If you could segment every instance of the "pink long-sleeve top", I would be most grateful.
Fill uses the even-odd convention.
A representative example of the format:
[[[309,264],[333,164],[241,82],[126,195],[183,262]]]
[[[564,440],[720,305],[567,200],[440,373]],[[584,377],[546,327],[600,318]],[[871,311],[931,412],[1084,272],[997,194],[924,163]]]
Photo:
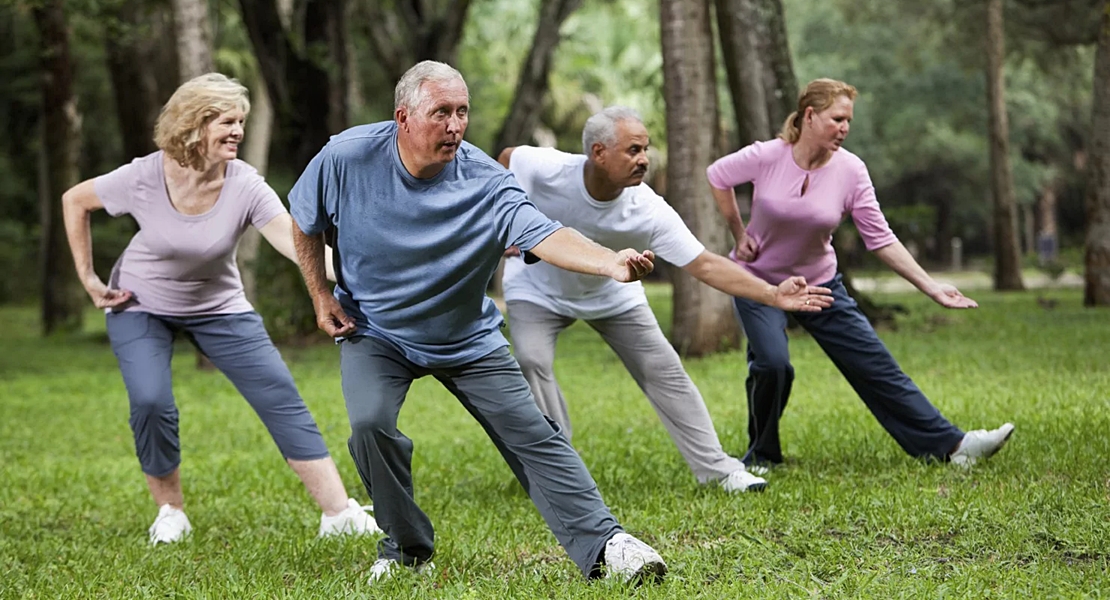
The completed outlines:
[[[826,164],[808,172],[794,162],[790,144],[780,139],[766,142],[757,142],[719,159],[706,170],[710,184],[717,189],[728,189],[744,183],[753,182],[753,201],[747,233],[757,243],[758,251],[755,261],[747,262],[738,261],[733,253],[729,256],[757,277],[776,285],[791,276],[803,276],[811,285],[829,282],[837,272],[837,259],[831,243],[833,233],[846,215],[850,214],[868,250],[875,250],[898,241],[880,209],[866,166],[860,158],[843,148],[837,150]],[[809,183],[803,195],[801,190],[808,174]]]

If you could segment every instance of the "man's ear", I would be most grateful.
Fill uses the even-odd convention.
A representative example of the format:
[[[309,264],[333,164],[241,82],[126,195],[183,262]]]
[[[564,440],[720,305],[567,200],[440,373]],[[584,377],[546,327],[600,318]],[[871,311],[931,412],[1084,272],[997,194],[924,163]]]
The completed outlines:
[[[404,107],[399,107],[395,109],[394,118],[400,128],[405,128],[407,124],[408,110]]]
[[[592,144],[590,157],[594,162],[598,162],[602,155],[605,149],[605,145],[600,142],[596,142]]]

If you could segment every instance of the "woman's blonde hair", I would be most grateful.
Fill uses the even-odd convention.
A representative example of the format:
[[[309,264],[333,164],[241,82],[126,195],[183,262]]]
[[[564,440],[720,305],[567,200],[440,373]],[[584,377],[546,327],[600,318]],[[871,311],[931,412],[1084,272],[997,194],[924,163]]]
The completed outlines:
[[[854,101],[858,93],[855,87],[844,82],[826,78],[821,78],[809,82],[799,97],[797,109],[786,118],[778,137],[792,144],[797,142],[800,137],[802,121],[806,108],[812,107],[815,112],[821,112],[832,106],[840,96],[844,96]]]
[[[236,80],[217,73],[210,73],[193,78],[181,85],[162,108],[154,129],[154,143],[181,166],[202,169],[205,162],[207,129],[212,120],[222,113],[237,109],[247,113],[250,109],[248,90]]]

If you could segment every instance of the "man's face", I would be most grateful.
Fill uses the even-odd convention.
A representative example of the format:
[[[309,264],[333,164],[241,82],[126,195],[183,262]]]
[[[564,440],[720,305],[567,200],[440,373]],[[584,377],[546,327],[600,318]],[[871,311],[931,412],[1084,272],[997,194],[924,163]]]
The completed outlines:
[[[401,134],[405,136],[407,144],[417,161],[424,165],[447,164],[453,160],[467,128],[469,104],[467,85],[460,79],[442,82],[426,81],[421,85],[420,102],[415,109],[398,108],[395,115]]]
[[[613,184],[628,187],[639,185],[646,174],[649,163],[647,151],[650,142],[647,130],[643,124],[635,120],[624,119],[616,123],[616,140],[610,147],[597,143],[592,147],[592,160],[606,175]]]

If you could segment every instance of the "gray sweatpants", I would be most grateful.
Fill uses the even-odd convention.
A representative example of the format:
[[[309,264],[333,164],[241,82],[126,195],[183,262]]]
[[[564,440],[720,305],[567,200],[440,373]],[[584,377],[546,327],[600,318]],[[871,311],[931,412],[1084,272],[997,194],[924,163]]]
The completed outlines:
[[[740,461],[724,452],[700,392],[688,376],[679,357],[662,332],[652,310],[646,305],[642,305],[612,317],[587,321],[616,353],[647,397],[681,454],[700,483],[717,480],[743,467]],[[558,334],[576,321],[529,302],[513,301],[507,303],[514,353],[542,411],[561,425],[569,439],[571,430],[565,399],[554,376],[553,364]]]
[[[178,414],[172,389],[171,362],[175,333],[182,333],[223,372],[258,414],[285,458],[296,460],[314,460],[328,457],[328,451],[317,426],[297,390],[288,368],[268,336],[260,316],[254,312],[193,317],[177,317],[131,311],[107,314],[107,331],[112,348],[118,360],[130,402],[130,424],[134,435],[136,452],[144,473],[158,478],[172,473],[180,464]]]
[[[375,519],[388,535],[379,544],[379,556],[412,565],[429,561],[434,550],[434,531],[430,520],[415,502],[411,466],[414,443],[397,429],[398,415],[412,381],[429,374],[442,383],[483,427],[567,553],[588,578],[597,574],[599,557],[607,540],[622,530],[601,497],[585,465],[558,428],[540,413],[515,360],[505,346],[469,364],[447,368],[425,368],[412,363],[390,344],[372,337],[356,337],[341,343],[342,385],[352,430],[349,447],[361,477],[375,505]]]

